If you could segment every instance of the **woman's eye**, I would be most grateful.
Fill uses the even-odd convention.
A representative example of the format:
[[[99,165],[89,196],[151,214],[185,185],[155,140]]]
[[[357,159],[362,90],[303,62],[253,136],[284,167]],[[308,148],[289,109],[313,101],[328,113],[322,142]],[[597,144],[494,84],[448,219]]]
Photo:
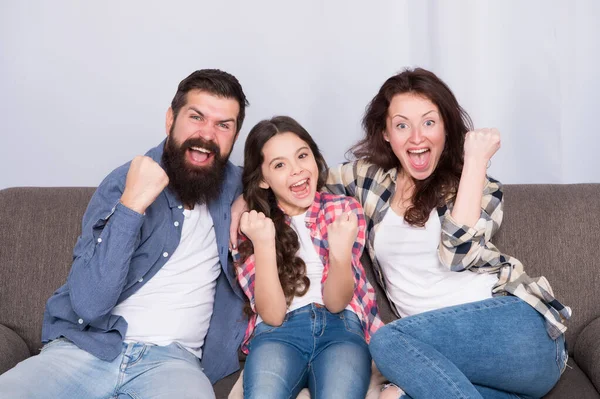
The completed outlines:
[[[426,126],[431,126],[435,125],[435,121],[431,120],[427,120],[425,123]]]
[[[409,127],[408,126],[406,123],[399,123],[397,126],[397,128],[401,129],[405,129]]]

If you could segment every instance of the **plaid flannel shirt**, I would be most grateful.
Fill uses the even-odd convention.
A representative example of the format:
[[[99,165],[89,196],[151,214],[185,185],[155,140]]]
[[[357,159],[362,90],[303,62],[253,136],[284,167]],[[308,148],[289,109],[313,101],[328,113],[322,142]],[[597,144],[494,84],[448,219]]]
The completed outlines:
[[[478,273],[495,273],[499,278],[492,291],[493,296],[511,294],[527,302],[546,318],[546,325],[549,334],[554,340],[567,330],[563,320],[571,318],[571,309],[563,305],[556,299],[548,282],[545,277],[531,278],[525,273],[521,261],[501,253],[492,243],[491,239],[499,228],[503,217],[503,196],[501,183],[488,177],[484,189],[481,207],[481,217],[473,227],[458,224],[451,216],[453,201],[438,209],[442,230],[439,248],[439,257],[442,264],[451,270],[459,272],[466,270]],[[397,172],[396,168],[385,171],[379,167],[361,160],[357,160],[330,168],[326,186],[331,193],[353,196],[363,205],[367,222],[367,251],[371,259],[378,282],[385,289],[386,285],[374,249],[374,241],[377,230],[387,211],[395,191]],[[396,309],[391,307],[398,317]]]
[[[371,335],[383,324],[379,316],[374,290],[368,281],[360,260],[364,248],[366,233],[366,224],[363,210],[360,204],[353,198],[317,192],[313,203],[307,212],[305,221],[310,233],[315,248],[324,266],[321,283],[323,288],[329,272],[329,248],[327,238],[327,226],[333,222],[337,216],[352,210],[358,216],[358,234],[352,249],[352,265],[355,283],[354,294],[349,304],[361,321],[367,343]],[[255,258],[254,254],[248,257],[245,262],[241,263],[239,253],[236,249],[232,253],[234,260],[238,281],[249,300],[253,314],[250,318],[242,346],[242,352],[248,353],[248,345],[256,325],[257,315],[255,305],[254,289],[255,285]],[[240,234],[239,243],[248,240],[244,235]],[[286,217],[287,224],[291,223],[291,218]]]

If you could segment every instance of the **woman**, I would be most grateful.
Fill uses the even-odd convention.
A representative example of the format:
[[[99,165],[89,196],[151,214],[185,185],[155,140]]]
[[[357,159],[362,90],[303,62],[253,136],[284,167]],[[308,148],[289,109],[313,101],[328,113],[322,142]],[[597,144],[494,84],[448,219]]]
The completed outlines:
[[[355,199],[319,192],[325,182],[326,164],[315,142],[302,126],[289,117],[277,117],[258,123],[250,132],[245,144],[243,181],[244,197],[250,210],[242,215],[240,229],[242,233],[239,253],[234,252],[238,280],[249,300],[250,320],[242,348],[248,355],[244,371],[243,384],[245,398],[294,398],[302,388],[308,387],[313,398],[364,398],[369,384],[371,369],[371,360],[367,343],[371,334],[380,326],[373,289],[369,284],[359,260],[364,246],[365,222],[362,209]]]
[[[363,206],[367,223],[367,250],[373,262],[375,273],[400,319],[381,328],[371,339],[370,350],[378,369],[395,385],[384,391],[381,398],[489,398],[542,397],[556,384],[566,364],[563,320],[570,317],[571,310],[556,301],[546,278],[533,279],[527,276],[518,260],[500,253],[490,240],[501,225],[503,196],[500,183],[486,176],[488,162],[500,146],[500,133],[495,129],[473,130],[471,120],[448,87],[434,73],[419,68],[405,71],[388,79],[368,106],[363,120],[366,136],[351,150],[358,160],[330,169],[326,186],[331,192],[355,197]]]

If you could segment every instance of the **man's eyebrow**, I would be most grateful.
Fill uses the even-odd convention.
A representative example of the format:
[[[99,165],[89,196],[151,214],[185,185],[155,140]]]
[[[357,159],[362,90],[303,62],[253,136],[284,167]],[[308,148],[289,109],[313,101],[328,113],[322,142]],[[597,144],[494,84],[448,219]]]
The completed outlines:
[[[218,121],[218,123],[223,123],[234,122],[237,120],[234,118],[230,118],[226,119]],[[190,106],[189,109],[204,117],[204,115],[201,111],[196,108],[192,106]]]

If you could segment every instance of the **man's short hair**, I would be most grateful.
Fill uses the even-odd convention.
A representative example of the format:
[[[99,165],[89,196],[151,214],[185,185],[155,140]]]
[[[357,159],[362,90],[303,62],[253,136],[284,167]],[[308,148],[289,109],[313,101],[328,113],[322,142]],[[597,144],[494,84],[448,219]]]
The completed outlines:
[[[180,110],[187,103],[187,95],[190,91],[195,90],[203,91],[218,97],[234,99],[239,103],[239,111],[236,122],[236,134],[240,132],[245,116],[245,108],[249,103],[237,78],[229,73],[216,69],[202,69],[194,72],[180,82],[176,93],[171,103],[171,108],[173,112],[173,116],[175,121]]]

